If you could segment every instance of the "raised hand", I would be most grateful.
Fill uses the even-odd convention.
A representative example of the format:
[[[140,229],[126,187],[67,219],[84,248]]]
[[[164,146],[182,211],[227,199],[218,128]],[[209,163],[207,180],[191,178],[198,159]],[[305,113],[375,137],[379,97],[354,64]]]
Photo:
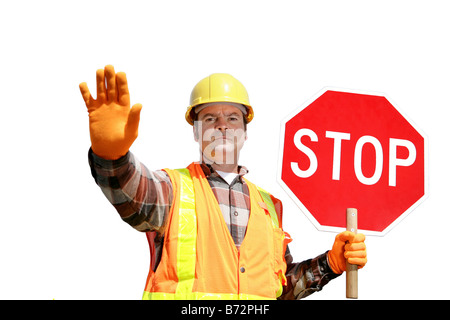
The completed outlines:
[[[142,104],[136,104],[130,109],[130,98],[127,81],[125,73],[121,72],[116,74],[113,66],[109,65],[104,69],[99,69],[96,74],[97,86],[97,100],[93,98],[85,82],[81,83],[79,87],[89,113],[89,124],[92,149],[95,154],[103,158],[111,160],[117,159],[126,154],[137,137]]]

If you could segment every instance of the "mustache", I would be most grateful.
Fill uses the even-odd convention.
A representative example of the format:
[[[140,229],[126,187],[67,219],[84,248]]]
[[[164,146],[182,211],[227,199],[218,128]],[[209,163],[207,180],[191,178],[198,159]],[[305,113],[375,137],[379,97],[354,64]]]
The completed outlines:
[[[216,134],[211,136],[211,141],[220,140],[227,140],[234,141],[236,137],[235,135],[220,134]]]

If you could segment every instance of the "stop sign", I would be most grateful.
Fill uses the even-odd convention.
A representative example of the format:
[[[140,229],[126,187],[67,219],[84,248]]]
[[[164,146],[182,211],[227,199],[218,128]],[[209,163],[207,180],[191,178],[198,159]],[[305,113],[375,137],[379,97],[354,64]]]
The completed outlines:
[[[279,182],[319,230],[339,231],[346,226],[346,208],[356,208],[358,212],[358,229],[368,234],[383,235],[412,210],[424,199],[426,192],[426,137],[383,95],[344,91],[333,89],[324,89],[308,103],[283,121],[282,125]]]

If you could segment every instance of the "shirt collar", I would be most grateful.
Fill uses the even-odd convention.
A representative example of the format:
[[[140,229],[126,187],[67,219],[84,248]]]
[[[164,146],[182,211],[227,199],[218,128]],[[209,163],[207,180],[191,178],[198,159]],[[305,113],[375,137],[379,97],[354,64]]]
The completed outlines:
[[[204,173],[206,178],[210,177],[218,177],[219,175],[212,167],[210,164],[207,164],[202,162],[200,165]],[[244,166],[238,166],[238,174],[241,178],[242,177],[249,172],[248,169]]]

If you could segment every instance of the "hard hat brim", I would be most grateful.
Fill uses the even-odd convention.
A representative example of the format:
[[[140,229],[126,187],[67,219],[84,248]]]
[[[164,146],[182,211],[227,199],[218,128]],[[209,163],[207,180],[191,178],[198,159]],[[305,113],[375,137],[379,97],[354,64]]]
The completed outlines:
[[[194,112],[195,107],[202,105],[203,104],[200,104],[196,105],[188,106],[185,116],[186,121],[191,125],[194,125],[194,119],[196,118],[195,111]],[[252,120],[254,116],[253,108],[249,105],[243,104],[241,104],[245,106],[247,110],[247,114],[244,115],[246,120],[246,123],[250,123]],[[219,103],[226,103],[226,101],[216,101]]]

